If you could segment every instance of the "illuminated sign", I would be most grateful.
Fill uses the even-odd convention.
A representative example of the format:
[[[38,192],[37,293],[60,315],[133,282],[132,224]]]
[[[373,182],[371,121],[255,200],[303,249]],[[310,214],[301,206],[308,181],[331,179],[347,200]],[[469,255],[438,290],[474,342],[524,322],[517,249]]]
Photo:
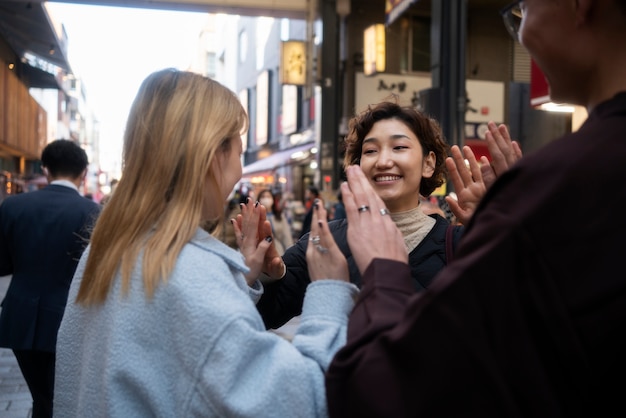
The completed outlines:
[[[364,66],[363,70],[365,75],[372,75],[386,71],[385,70],[386,59],[385,42],[385,26],[382,24],[376,24],[368,27],[364,32]]]
[[[306,43],[303,41],[283,41],[281,44],[281,68],[280,72],[281,78],[280,82],[283,84],[294,85],[306,85],[306,79],[307,68],[306,57]]]

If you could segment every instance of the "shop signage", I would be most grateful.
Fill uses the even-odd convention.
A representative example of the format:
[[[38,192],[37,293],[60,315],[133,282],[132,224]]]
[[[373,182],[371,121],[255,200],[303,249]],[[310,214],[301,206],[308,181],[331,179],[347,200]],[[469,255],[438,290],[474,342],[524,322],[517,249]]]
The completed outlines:
[[[545,76],[534,60],[531,60],[531,72],[530,95],[530,106],[536,107],[544,104],[550,102],[549,86]]]
[[[364,66],[363,70],[365,75],[371,75],[384,72],[385,70],[386,59],[385,40],[385,26],[382,24],[375,24],[368,27],[364,32]]]
[[[281,84],[306,86],[306,75],[307,71],[306,62],[306,43],[303,41],[283,41],[281,44],[281,59],[280,57],[281,67],[280,73],[281,79]]]

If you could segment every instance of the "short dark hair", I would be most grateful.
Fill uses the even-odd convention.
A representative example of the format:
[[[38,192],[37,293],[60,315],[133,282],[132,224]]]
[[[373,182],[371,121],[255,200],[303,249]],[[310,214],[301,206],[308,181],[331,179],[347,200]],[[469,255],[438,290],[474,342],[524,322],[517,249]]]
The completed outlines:
[[[416,136],[422,146],[424,155],[432,151],[436,157],[434,172],[430,178],[422,178],[420,185],[420,194],[426,197],[445,182],[447,172],[445,165],[445,160],[448,155],[449,147],[445,140],[440,126],[437,121],[411,106],[402,106],[396,102],[384,101],[374,105],[369,105],[367,109],[352,118],[349,123],[349,131],[345,139],[345,148],[344,167],[355,164],[360,164],[363,142],[366,136],[371,130],[374,124],[382,120],[395,119],[405,124]]]
[[[72,178],[76,178],[80,177],[88,165],[88,158],[86,152],[78,144],[71,140],[59,139],[48,144],[43,150],[41,160],[43,166],[47,169],[50,176],[52,177],[67,176]]]
[[[312,186],[308,186],[308,190],[316,197],[319,197],[319,191],[317,187],[310,185]]]

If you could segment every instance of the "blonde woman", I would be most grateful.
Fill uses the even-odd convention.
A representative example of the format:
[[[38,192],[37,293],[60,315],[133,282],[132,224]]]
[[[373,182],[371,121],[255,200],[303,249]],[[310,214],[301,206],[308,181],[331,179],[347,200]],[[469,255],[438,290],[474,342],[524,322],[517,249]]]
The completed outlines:
[[[273,416],[326,416],[324,373],[333,355],[345,341],[346,322],[358,289],[348,281],[343,258],[329,264],[316,261],[322,254],[309,254],[311,284],[306,295],[302,324],[291,343],[277,335],[266,331],[255,305],[264,289],[256,279],[259,273],[245,264],[251,260],[262,260],[273,239],[269,235],[258,237],[265,226],[257,222],[265,216],[263,205],[242,208],[245,219],[241,237],[248,259],[209,234],[210,226],[218,224],[224,215],[225,201],[241,175],[241,135],[247,127],[247,116],[235,94],[215,81],[196,74],[174,70],[163,70],[152,74],[144,81],[132,106],[124,136],[124,168],[122,178],[94,228],[91,242],[81,258],[70,291],[68,305],[58,334],[54,411],[56,416],[69,417],[197,417],[256,416],[260,413]],[[322,207],[314,227],[317,235],[326,236],[325,211]]]

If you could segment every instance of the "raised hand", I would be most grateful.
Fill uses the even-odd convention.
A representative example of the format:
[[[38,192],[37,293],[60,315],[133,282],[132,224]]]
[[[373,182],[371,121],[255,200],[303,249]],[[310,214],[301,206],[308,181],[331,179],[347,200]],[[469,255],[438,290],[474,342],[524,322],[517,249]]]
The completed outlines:
[[[456,217],[459,222],[465,225],[469,220],[475,211],[480,201],[486,192],[486,186],[484,184],[480,165],[476,159],[474,154],[469,146],[463,146],[463,156],[458,146],[455,145],[451,147],[451,157],[446,158],[446,166],[449,178],[453,186],[457,199],[447,196],[445,198],[452,212]]]
[[[346,171],[348,182],[341,185],[341,190],[348,221],[348,242],[350,249],[360,273],[363,274],[374,258],[383,258],[408,263],[408,252],[401,233],[389,215],[384,203],[374,190],[358,164],[347,167]]]
[[[483,179],[487,189],[495,182],[496,178],[504,172],[522,157],[522,151],[518,142],[512,140],[505,124],[497,125],[493,122],[488,122],[488,130],[485,135],[485,139],[491,156],[491,164],[484,155],[481,159],[481,168]]]
[[[446,158],[446,168],[458,199],[446,196],[446,201],[459,222],[464,224],[468,222],[486,191],[495,181],[497,177],[503,173],[518,160],[522,157],[522,152],[518,142],[511,140],[507,127],[503,124],[497,125],[493,122],[489,122],[486,134],[486,142],[492,159],[491,163],[484,155],[478,162],[473,152],[468,146],[463,146],[463,156],[457,145],[451,147],[451,157]]]
[[[313,211],[309,241],[307,245],[306,256],[309,275],[311,282],[322,279],[333,279],[342,280],[348,282],[349,278],[348,264],[344,255],[337,245],[328,227],[326,210],[320,200],[316,199],[313,205]]]
[[[250,272],[246,275],[246,279],[249,285],[252,285],[262,272],[264,272],[274,278],[278,278],[282,277],[284,270],[284,264],[273,243],[273,239],[271,231],[271,225],[266,218],[266,210],[264,206],[257,203],[253,204],[249,201],[245,204],[241,204],[241,214],[238,214],[236,218],[231,220],[236,236],[238,246],[246,261],[246,265],[250,268]]]

